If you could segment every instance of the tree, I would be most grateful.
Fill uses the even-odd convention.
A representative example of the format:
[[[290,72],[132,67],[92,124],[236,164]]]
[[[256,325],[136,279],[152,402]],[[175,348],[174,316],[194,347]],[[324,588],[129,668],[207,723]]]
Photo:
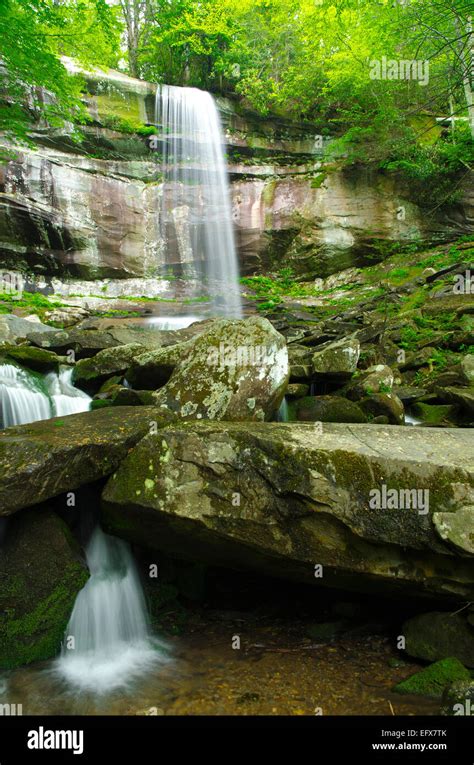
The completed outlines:
[[[71,76],[61,60],[61,55],[73,56],[84,65],[100,64],[113,67],[118,61],[120,28],[116,13],[104,0],[30,0],[24,3],[20,0],[0,0],[0,53],[1,67],[0,130],[13,138],[26,140],[32,119],[40,115],[53,125],[59,125],[66,121],[79,122],[87,117],[81,99],[81,78]]]

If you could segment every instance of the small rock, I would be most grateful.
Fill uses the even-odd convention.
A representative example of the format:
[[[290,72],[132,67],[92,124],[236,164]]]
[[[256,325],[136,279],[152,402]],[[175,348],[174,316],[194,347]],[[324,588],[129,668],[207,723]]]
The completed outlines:
[[[444,691],[449,685],[455,681],[470,681],[470,673],[457,658],[450,657],[437,662],[418,672],[396,685],[393,689],[396,692],[402,694],[412,694],[425,696],[436,699],[441,699]]]

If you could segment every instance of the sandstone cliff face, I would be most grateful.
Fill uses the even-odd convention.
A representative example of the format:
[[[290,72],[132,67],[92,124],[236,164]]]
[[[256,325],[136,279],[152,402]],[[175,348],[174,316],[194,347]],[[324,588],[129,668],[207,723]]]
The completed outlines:
[[[0,265],[15,269],[31,268],[38,274],[92,278],[162,275],[177,264],[163,249],[157,214],[161,193],[159,158],[146,137],[132,128],[153,121],[154,85],[112,73],[88,77],[88,106],[93,121],[84,128],[83,142],[75,143],[71,135],[39,126],[33,137],[38,149],[21,148],[12,160],[0,167]],[[429,218],[420,206],[408,201],[408,190],[400,187],[395,178],[360,171],[347,173],[321,162],[321,151],[313,129],[241,114],[231,102],[218,99],[226,135],[232,191],[233,214],[243,274],[263,268],[291,266],[298,275],[323,277],[340,269],[380,258],[386,242],[398,240],[412,241],[450,238],[472,230],[474,219],[474,191],[466,184],[463,200],[448,213]]]

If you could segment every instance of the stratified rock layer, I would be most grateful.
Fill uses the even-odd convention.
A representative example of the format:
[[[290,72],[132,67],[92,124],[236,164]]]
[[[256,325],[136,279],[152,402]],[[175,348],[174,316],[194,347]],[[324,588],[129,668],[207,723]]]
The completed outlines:
[[[432,521],[434,512],[458,513],[474,492],[474,474],[471,457],[474,440],[471,431],[419,430],[392,426],[327,424],[322,428],[307,424],[192,423],[169,427],[142,440],[109,480],[104,492],[106,525],[114,532],[138,543],[221,564],[249,567],[282,577],[365,590],[381,586],[386,589],[471,598],[474,594],[474,568],[472,558],[442,541]],[[396,490],[398,509],[386,500],[390,489]]]

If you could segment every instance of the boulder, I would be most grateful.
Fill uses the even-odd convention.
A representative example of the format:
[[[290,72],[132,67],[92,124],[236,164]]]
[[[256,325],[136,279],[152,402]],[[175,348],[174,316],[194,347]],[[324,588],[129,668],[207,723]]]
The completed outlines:
[[[93,356],[105,348],[111,348],[121,344],[107,332],[96,330],[82,330],[74,328],[70,330],[60,330],[53,333],[48,333],[31,331],[27,336],[28,341],[37,347],[45,348],[61,355],[67,355],[70,350],[74,352],[76,358],[85,358]]]
[[[440,388],[436,388],[436,392],[439,396],[442,399],[459,405],[461,409],[465,411],[467,415],[474,415],[474,386],[468,388],[446,387]]]
[[[99,389],[101,385],[106,379],[119,373],[124,374],[135,357],[143,353],[144,349],[142,345],[135,343],[124,345],[102,350],[93,357],[81,359],[77,362],[73,372],[73,381],[75,385],[88,392],[93,392]]]
[[[99,479],[111,473],[134,445],[150,430],[150,423],[161,423],[171,419],[164,413],[160,413],[152,407],[109,408],[45,420],[0,431],[0,515],[8,515],[19,509],[42,502],[47,499]]]
[[[471,457],[474,435],[470,430],[407,429],[394,426],[325,424],[322,428],[300,423],[201,423],[173,425],[143,439],[123,462],[104,488],[104,520],[111,531],[133,542],[194,559],[261,570],[269,574],[304,581],[371,591],[378,589],[443,596],[456,600],[474,598],[474,566],[441,540],[432,523],[432,513],[454,511],[474,492],[474,469]],[[395,489],[398,495],[416,489],[429,496],[428,507],[399,500],[399,509],[384,509],[383,486]],[[315,573],[315,565],[321,564],[323,573]]]
[[[12,346],[6,349],[6,360],[11,359],[21,365],[38,372],[58,371],[60,364],[67,363],[67,358],[58,356],[55,352],[26,345],[20,345],[16,346]]]
[[[197,420],[201,419],[242,421],[247,420],[269,420],[275,413],[281,404],[289,379],[288,354],[284,337],[275,330],[268,320],[260,317],[252,317],[244,320],[222,320],[215,322],[209,330],[198,337],[179,362],[167,384],[154,395],[155,404],[161,409],[175,413],[179,418]]]
[[[302,422],[314,422],[318,421],[322,422],[349,423],[363,423],[367,422],[367,417],[359,406],[354,402],[342,397],[334,396],[312,396],[299,399],[290,407],[292,415],[291,419]]]
[[[50,510],[41,509],[18,514],[8,521],[6,536],[0,551],[0,668],[7,669],[32,662],[50,658],[57,654],[77,595],[88,579],[88,571],[81,557],[79,549],[65,523]]]
[[[391,368],[382,364],[372,366],[360,373],[356,380],[352,381],[345,391],[348,398],[354,401],[358,400],[374,393],[391,393],[394,381],[394,374]]]
[[[42,334],[52,333],[58,331],[51,327],[41,323],[36,315],[26,318],[20,317],[13,314],[0,315],[0,342],[13,342],[18,338],[25,338],[29,333],[41,331]]]
[[[407,653],[414,657],[429,661],[436,661],[450,657],[455,657],[466,666],[474,668],[474,627],[468,623],[465,611],[457,613],[441,612],[430,612],[415,616],[404,623],[402,633],[405,637]]]
[[[302,398],[308,396],[310,388],[309,385],[304,384],[300,383],[294,383],[288,385],[286,392],[286,396],[290,398]]]
[[[354,338],[344,338],[342,340],[328,344],[323,348],[318,349],[312,356],[312,367],[313,375],[340,379],[346,379],[351,377],[356,370],[360,354],[360,344],[358,340]]]
[[[378,393],[367,397],[359,401],[359,405],[365,413],[371,415],[375,418],[381,416],[386,416],[390,423],[400,425],[404,423],[404,406],[398,397],[393,393]]]
[[[438,426],[446,423],[452,425],[456,418],[458,407],[454,405],[429,404],[422,402],[415,402],[412,407],[412,412],[414,416],[418,418],[424,423]]]
[[[452,683],[461,681],[465,682],[470,680],[470,672],[455,658],[450,657],[437,662],[416,673],[398,684],[392,689],[396,692],[402,694],[419,695],[437,699],[441,699],[445,691]]]
[[[179,362],[183,361],[194,345],[194,340],[189,340],[172,346],[146,352],[139,355],[134,358],[126,374],[127,381],[134,387],[149,390],[156,390],[167,383]]]

